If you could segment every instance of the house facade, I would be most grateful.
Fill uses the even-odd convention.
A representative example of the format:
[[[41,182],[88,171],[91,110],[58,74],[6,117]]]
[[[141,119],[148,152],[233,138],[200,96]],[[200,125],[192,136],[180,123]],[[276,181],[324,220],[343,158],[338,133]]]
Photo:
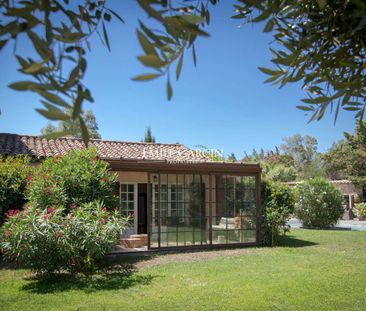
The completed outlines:
[[[151,250],[182,248],[209,248],[233,245],[235,246],[256,245],[260,244],[260,166],[256,164],[213,162],[207,157],[180,144],[140,143],[101,140],[90,140],[90,147],[96,147],[99,158],[108,162],[111,171],[118,173],[118,183],[115,190],[120,200],[121,213],[132,218],[131,226],[123,237],[126,242],[123,247],[140,247]],[[0,152],[3,156],[30,155],[36,163],[47,157],[61,155],[71,150],[84,148],[82,140],[71,138],[63,138],[49,140],[36,136],[9,134],[0,134]],[[138,241],[139,245],[133,245],[132,241]]]

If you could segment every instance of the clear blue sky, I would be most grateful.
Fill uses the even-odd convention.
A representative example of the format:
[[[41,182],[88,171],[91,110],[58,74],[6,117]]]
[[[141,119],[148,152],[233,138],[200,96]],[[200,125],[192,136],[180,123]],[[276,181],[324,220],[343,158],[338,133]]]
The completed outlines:
[[[125,26],[115,20],[109,25],[109,30],[112,53],[108,52],[97,39],[93,43],[92,52],[89,56],[86,83],[91,90],[95,100],[94,104],[86,105],[84,109],[92,109],[96,115],[102,139],[140,141],[143,136],[146,126],[150,126],[158,142],[171,143],[179,142],[193,148],[199,144],[223,150],[225,154],[234,152],[239,159],[245,151],[249,152],[254,148],[269,149],[282,144],[282,138],[296,133],[315,136],[318,140],[320,152],[327,150],[333,142],[343,137],[343,131],[353,131],[354,125],[353,113],[343,111],[334,127],[332,117],[326,116],[322,121],[307,124],[307,117],[295,107],[305,95],[297,85],[288,86],[280,90],[275,87],[262,83],[267,77],[256,68],[260,66],[270,66],[269,44],[272,39],[271,35],[263,34],[261,25],[245,25],[239,28],[240,22],[230,19],[232,12],[231,1],[224,1],[211,11],[210,38],[202,38],[197,45],[198,67],[194,68],[190,55],[185,55],[185,60],[180,81],[174,84],[174,96],[171,102],[166,101],[165,88],[166,81],[161,79],[148,83],[139,83],[131,81],[132,76],[150,71],[136,60],[137,55],[142,54],[135,33],[138,18],[147,18],[133,0],[119,2],[117,9],[126,21]],[[26,78],[16,72],[17,64],[13,58],[10,44],[0,55],[0,105],[2,112],[0,119],[0,132],[5,132],[38,135],[47,121],[34,110],[41,105],[38,98],[34,94],[11,91],[7,86],[10,82]],[[110,1],[113,6],[118,2]]]

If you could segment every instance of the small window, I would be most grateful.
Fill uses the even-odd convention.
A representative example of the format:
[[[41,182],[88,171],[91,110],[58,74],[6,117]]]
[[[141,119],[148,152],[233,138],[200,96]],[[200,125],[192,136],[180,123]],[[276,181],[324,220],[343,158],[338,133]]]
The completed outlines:
[[[133,184],[121,184],[120,190],[121,212],[123,216],[128,216],[133,217],[134,215],[134,204],[135,206],[134,197],[134,189],[135,185]]]

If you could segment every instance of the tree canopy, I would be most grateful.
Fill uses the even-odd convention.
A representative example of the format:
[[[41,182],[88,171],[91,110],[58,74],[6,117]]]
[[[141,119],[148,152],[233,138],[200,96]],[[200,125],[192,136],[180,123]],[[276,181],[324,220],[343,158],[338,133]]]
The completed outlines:
[[[258,68],[271,77],[265,81],[282,87],[288,83],[302,82],[302,88],[309,94],[298,107],[310,114],[310,120],[320,120],[328,108],[334,109],[335,121],[341,108],[355,112],[356,118],[363,119],[366,106],[366,73],[365,65],[366,47],[366,2],[361,0],[308,0],[300,1],[278,0],[238,0],[232,2],[235,13],[232,17],[243,23],[264,22],[264,31],[273,33],[275,43],[272,47],[274,69]],[[87,66],[87,53],[91,51],[91,36],[98,35],[105,46],[110,50],[107,25],[113,17],[124,23],[121,15],[110,8],[105,1],[81,0],[76,2],[51,0],[29,0],[27,1],[1,1],[0,44],[1,49],[13,42],[14,55],[19,63],[19,71],[29,78],[27,80],[14,82],[9,85],[14,90],[36,92],[40,97],[43,108],[36,111],[51,120],[76,120],[80,127],[83,139],[86,143],[89,138],[89,133],[82,114],[84,101],[94,102],[89,88],[83,83]],[[205,28],[210,22],[210,7],[218,4],[219,0],[195,0],[182,2],[166,0],[138,0],[139,7],[155,22],[153,26],[145,25],[141,20],[136,34],[144,53],[137,57],[141,63],[153,71],[133,78],[137,81],[146,81],[165,76],[167,97],[170,101],[173,95],[172,76],[178,81],[182,69],[184,54],[191,51],[194,64],[196,64],[195,42],[198,38],[210,36]],[[32,42],[33,51],[21,51],[18,47],[26,38]],[[31,57],[35,51],[37,58]]]
[[[82,133],[78,121],[73,119],[63,120],[58,122],[58,127],[49,122],[42,130],[41,128],[41,134],[47,137],[51,137],[60,135],[58,133],[64,133],[64,136],[69,136],[77,138],[82,138]],[[84,113],[83,111],[82,116],[91,138],[96,139],[101,139],[101,136],[99,132],[99,128],[94,113],[90,110],[88,110]]]
[[[333,147],[326,153],[322,156],[325,163],[325,169],[329,177],[343,178],[347,178],[355,183],[366,187],[366,121],[358,121],[356,125],[355,134],[344,133],[345,139],[333,145]]]

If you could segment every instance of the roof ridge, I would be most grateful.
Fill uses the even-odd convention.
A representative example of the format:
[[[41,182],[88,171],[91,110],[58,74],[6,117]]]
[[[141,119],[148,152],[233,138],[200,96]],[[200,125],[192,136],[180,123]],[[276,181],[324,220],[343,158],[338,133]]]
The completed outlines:
[[[151,145],[158,145],[177,146],[181,146],[191,149],[183,144],[179,143],[165,143],[139,142],[127,141],[119,140],[115,140],[95,139],[93,138],[89,140],[92,141],[101,142],[122,143],[132,144]],[[0,135],[9,135],[23,137],[27,137],[43,139],[50,140],[62,140],[60,139],[69,140],[73,140],[82,141],[82,139],[81,138],[69,137],[61,137],[53,139],[44,138],[39,135],[22,134],[12,133],[0,133]]]

